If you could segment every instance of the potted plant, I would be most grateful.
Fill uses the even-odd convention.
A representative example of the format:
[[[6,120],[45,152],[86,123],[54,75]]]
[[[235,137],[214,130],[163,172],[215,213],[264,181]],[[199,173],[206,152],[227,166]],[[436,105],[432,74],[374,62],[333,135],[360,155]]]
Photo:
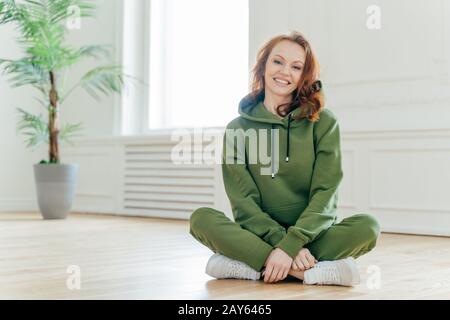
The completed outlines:
[[[110,52],[109,46],[93,45],[74,47],[66,43],[66,36],[68,32],[67,23],[70,19],[78,19],[94,16],[96,7],[91,1],[81,0],[24,0],[16,2],[15,0],[0,0],[0,25],[14,23],[19,34],[17,41],[24,51],[24,56],[19,59],[0,59],[0,69],[9,77],[12,87],[31,86],[40,94],[38,101],[46,109],[46,114],[36,115],[18,107],[19,114],[18,131],[25,135],[27,147],[35,148],[44,143],[48,143],[48,159],[34,166],[35,180],[39,207],[44,219],[64,219],[70,211],[74,195],[78,166],[74,164],[62,164],[59,146],[59,141],[68,142],[81,128],[81,124],[68,124],[60,125],[59,112],[66,99],[78,88],[82,88],[96,99],[102,94],[120,93],[123,85],[123,75],[121,66],[113,65],[101,65],[87,71],[75,85],[66,91],[64,86],[69,70],[85,58],[106,59]]]

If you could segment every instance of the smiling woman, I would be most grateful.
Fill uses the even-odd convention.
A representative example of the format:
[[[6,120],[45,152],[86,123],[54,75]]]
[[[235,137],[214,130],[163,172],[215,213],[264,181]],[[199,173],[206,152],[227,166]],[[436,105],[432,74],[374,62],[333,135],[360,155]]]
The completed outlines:
[[[230,201],[235,221],[231,221],[224,213],[213,208],[200,207],[191,214],[191,235],[214,252],[207,264],[206,273],[216,279],[231,278],[257,280],[263,277],[265,282],[271,283],[283,280],[289,275],[304,281],[305,284],[329,284],[352,286],[359,283],[360,278],[354,259],[370,251],[375,247],[380,230],[378,222],[369,214],[355,214],[337,223],[337,211],[338,189],[343,177],[341,157],[339,124],[336,116],[325,107],[319,77],[319,66],[309,43],[302,34],[293,31],[291,35],[277,36],[267,42],[258,53],[256,64],[254,68],[253,91],[241,100],[239,107],[240,116],[229,123],[224,138],[222,169],[224,185]],[[235,132],[238,136],[255,129],[270,142],[272,169],[270,173],[261,170],[265,164],[259,159],[256,164],[250,164],[248,159],[267,151],[267,144],[261,144],[255,139],[249,139],[248,145],[237,149],[234,144]],[[289,153],[291,144],[294,152]],[[267,137],[267,131],[273,132]]]

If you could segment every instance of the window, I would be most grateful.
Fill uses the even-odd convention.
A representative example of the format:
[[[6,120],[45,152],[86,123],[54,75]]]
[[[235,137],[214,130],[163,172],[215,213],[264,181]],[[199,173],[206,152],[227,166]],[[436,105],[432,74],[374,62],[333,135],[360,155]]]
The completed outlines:
[[[156,129],[206,127],[224,127],[229,121],[238,116],[237,110],[240,99],[248,93],[248,52],[249,16],[247,0],[151,0],[150,9],[149,89],[148,100],[148,130]]]

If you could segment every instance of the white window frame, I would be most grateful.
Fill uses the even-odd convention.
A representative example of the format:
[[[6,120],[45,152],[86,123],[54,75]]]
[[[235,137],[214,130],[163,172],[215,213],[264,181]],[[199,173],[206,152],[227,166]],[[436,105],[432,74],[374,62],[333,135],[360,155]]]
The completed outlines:
[[[151,50],[150,46],[151,32],[151,23],[149,18],[151,15],[151,1],[147,0],[121,0],[118,20],[123,27],[120,36],[120,46],[122,49],[120,58],[125,67],[125,72],[139,79],[143,79],[143,83],[134,81],[132,86],[126,86],[119,104],[120,108],[119,114],[116,118],[116,132],[122,135],[138,135],[167,134],[174,130],[173,128],[150,129],[149,115],[150,101],[150,76]],[[208,129],[224,129],[224,127],[208,127]],[[168,10],[166,4],[162,10]],[[161,54],[164,58],[167,54],[163,52]],[[168,45],[163,45],[164,51]],[[187,131],[193,128],[188,126]],[[164,96],[171,96],[166,93]],[[166,109],[167,104],[163,103]]]
[[[121,98],[119,119],[115,120],[118,124],[120,135],[141,135],[145,133],[145,129],[147,125],[148,111],[148,96],[149,70],[148,66],[149,60],[149,44],[150,34],[149,21],[148,17],[150,13],[150,1],[146,0],[121,0],[121,5],[119,5],[120,24],[122,25],[122,31],[120,35],[121,41],[120,47],[122,48],[120,58],[125,69],[125,73],[139,80],[125,80],[126,85]]]

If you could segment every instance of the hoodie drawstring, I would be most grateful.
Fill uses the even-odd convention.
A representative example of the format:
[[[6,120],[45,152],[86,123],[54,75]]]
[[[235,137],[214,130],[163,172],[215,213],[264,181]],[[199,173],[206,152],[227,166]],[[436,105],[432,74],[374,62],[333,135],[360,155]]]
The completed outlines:
[[[291,119],[291,115],[290,113],[288,117],[288,121],[287,138],[287,147],[286,162],[290,161],[289,160],[290,141],[290,133]]]
[[[275,176],[274,171],[274,158],[275,160],[274,153],[275,149],[274,144],[275,141],[274,136],[274,124],[272,124],[271,141],[271,158],[272,156],[271,165],[271,174],[272,180]]]
[[[274,167],[274,155],[275,149],[274,145],[275,141],[274,137],[274,133],[273,131],[275,126],[276,125],[272,124],[271,141],[271,153],[272,157],[271,166],[271,177],[274,178],[275,178]],[[286,162],[289,162],[290,141],[290,134],[291,118],[291,114],[289,114],[288,119],[287,139],[287,143]]]

